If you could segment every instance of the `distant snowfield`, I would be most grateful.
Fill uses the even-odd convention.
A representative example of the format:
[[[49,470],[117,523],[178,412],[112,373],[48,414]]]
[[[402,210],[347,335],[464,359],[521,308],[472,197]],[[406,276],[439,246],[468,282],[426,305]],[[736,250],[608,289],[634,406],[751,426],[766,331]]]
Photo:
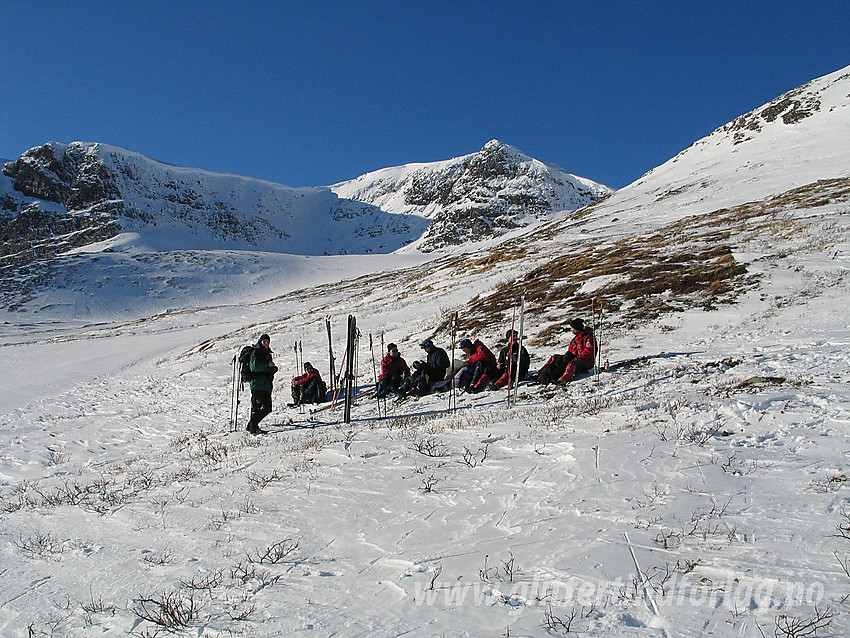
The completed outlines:
[[[274,314],[259,302],[313,286],[318,286],[393,267],[404,267],[428,261],[428,256],[410,255],[307,256],[237,251],[185,251],[158,253],[129,250],[75,255],[75,265],[62,272],[60,286],[37,296],[20,311],[0,313],[0,341],[7,346],[0,350],[0,365],[5,369],[29,368],[33,361],[53,361],[51,365],[40,366],[37,384],[31,375],[9,375],[0,389],[0,406],[16,409],[37,397],[50,396],[83,379],[115,375],[144,359],[162,352],[163,346],[178,347],[217,336],[225,325],[235,330],[270,318]],[[131,347],[124,336],[127,331],[144,333],[151,324],[154,332]],[[185,314],[204,318],[190,321],[188,326],[173,317]]]

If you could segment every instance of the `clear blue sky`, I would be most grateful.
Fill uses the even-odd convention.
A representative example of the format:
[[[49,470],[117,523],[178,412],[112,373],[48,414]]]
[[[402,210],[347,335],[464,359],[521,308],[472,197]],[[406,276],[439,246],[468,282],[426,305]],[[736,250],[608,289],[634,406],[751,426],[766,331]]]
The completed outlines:
[[[619,189],[726,122],[807,81],[850,64],[850,1],[561,2],[509,1],[282,2],[82,1],[3,0],[0,6],[0,157],[13,158],[45,141],[97,141],[121,146],[172,164],[247,175],[294,186],[327,185],[387,166],[446,159],[476,151],[493,137],[512,144],[534,157]]]

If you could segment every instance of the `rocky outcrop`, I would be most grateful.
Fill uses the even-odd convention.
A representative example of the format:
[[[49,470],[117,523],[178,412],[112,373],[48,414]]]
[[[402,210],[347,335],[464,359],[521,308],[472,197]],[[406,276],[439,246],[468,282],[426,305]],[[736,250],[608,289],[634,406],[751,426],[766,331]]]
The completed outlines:
[[[70,210],[82,209],[106,200],[120,198],[120,193],[113,176],[107,168],[99,154],[97,145],[86,145],[77,143],[68,146],[48,144],[28,150],[17,160],[5,165],[3,172],[13,180],[14,188],[26,196],[61,204]]]
[[[607,187],[567,173],[558,168],[531,158],[512,146],[493,140],[476,153],[451,160],[426,164],[414,164],[375,172],[331,187],[341,197],[367,202],[391,213],[421,216],[431,221],[421,240],[414,244],[421,250],[428,251],[499,235],[507,231],[549,217],[554,213],[578,209],[611,192]]]

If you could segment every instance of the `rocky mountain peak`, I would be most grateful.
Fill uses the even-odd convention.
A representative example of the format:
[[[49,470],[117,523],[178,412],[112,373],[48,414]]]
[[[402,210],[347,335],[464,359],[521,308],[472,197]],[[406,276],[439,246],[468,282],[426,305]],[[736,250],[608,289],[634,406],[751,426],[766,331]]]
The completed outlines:
[[[13,180],[14,188],[26,196],[61,204],[70,210],[79,209],[104,200],[116,198],[119,194],[112,175],[103,162],[96,145],[75,142],[67,145],[51,142],[27,151],[16,160],[5,165],[2,172]]]
[[[413,164],[374,172],[331,187],[338,195],[377,206],[386,212],[423,217],[430,220],[428,228],[415,247],[425,252],[500,235],[510,230],[547,218],[556,213],[580,208],[611,192],[607,187],[567,173],[558,168],[533,159],[515,147],[492,139],[478,152],[450,160],[425,164]]]

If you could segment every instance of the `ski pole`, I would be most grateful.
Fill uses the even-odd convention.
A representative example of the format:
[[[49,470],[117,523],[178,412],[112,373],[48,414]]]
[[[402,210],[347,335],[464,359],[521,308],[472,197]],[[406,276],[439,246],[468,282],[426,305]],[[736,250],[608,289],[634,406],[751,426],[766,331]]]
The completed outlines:
[[[359,347],[361,335],[360,329],[355,327],[355,343],[353,373],[354,395],[351,400],[357,399],[358,390],[357,381],[359,374],[360,351]]]
[[[347,349],[345,383],[344,423],[350,423],[354,391],[354,368],[356,353],[356,320],[353,315],[349,315],[348,320]]]
[[[233,421],[233,430],[234,432],[238,431],[238,414],[240,403],[240,393],[242,386],[242,382],[239,370],[238,369],[238,363],[235,364],[236,371],[234,375],[235,385],[235,403]]]
[[[453,414],[456,408],[456,390],[454,382],[455,368],[455,347],[458,317],[456,312],[451,321],[451,333],[452,353],[450,371],[451,369],[450,378],[449,409]]]
[[[329,374],[331,378],[331,390],[335,392],[336,386],[335,377],[334,379],[335,362],[333,352],[331,333],[331,318],[328,314],[325,319],[328,338],[329,362]]]
[[[301,348],[301,340],[297,340],[295,345],[296,349],[296,357],[297,375],[301,375],[303,372],[303,352]]]
[[[342,388],[342,381],[343,367],[347,358],[348,354],[348,349],[346,349],[340,363],[340,367],[338,373],[336,377],[336,388],[334,392],[331,408],[334,410],[338,396]]]
[[[519,323],[518,345],[517,352],[517,377],[516,382],[514,385],[513,404],[516,405],[518,392],[518,387],[520,380],[519,375],[522,368],[521,362],[522,358],[524,331],[525,294],[523,293],[521,296]]]
[[[515,343],[514,334],[514,330],[516,318],[516,309],[514,306],[510,331],[507,345],[508,349],[507,358],[507,373],[508,377],[507,386],[507,407],[510,408],[511,400],[511,391],[512,387],[511,380],[511,375],[513,371],[513,348]]]
[[[384,333],[382,331],[381,336],[381,353],[382,361],[386,351],[385,346]],[[383,410],[385,417],[387,414],[387,402],[385,397],[383,397],[380,399],[383,405]],[[376,395],[377,393],[377,384],[376,386]],[[381,372],[383,375],[383,368]]]
[[[599,334],[596,345],[597,347],[598,363],[597,370],[597,379],[598,377],[599,371],[602,367],[602,351],[601,344],[602,346],[603,324],[603,303],[600,299],[599,306]]]
[[[369,337],[369,346],[371,354],[372,363],[373,369],[373,377],[376,390],[378,381],[377,376],[377,371],[372,334],[370,332]],[[380,418],[382,418],[381,411],[381,399],[376,397],[377,402],[378,416]]]
[[[302,341],[300,340],[298,341],[299,367],[299,376],[307,372],[304,369],[304,363]],[[306,410],[306,407],[304,406],[303,401],[299,401],[299,413],[303,414]]]
[[[233,358],[233,368],[231,380],[231,389],[230,418],[229,427],[231,432],[235,432],[235,417],[234,413],[236,388],[237,368],[237,360],[238,356],[236,353]]]

